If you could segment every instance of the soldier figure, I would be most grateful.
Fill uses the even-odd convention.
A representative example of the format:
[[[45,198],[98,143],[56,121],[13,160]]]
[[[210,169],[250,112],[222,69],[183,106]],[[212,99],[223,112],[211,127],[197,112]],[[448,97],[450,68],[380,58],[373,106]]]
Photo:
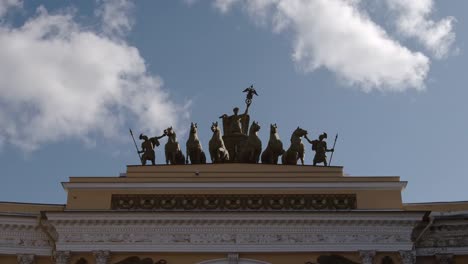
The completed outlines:
[[[327,161],[326,152],[332,152],[335,150],[333,149],[329,149],[328,150],[326,141],[323,140],[327,138],[327,133],[324,133],[320,135],[318,140],[315,140],[311,141],[305,134],[304,138],[311,144],[312,144],[312,150],[316,151],[313,161],[313,166],[316,166],[317,163],[324,163],[324,166],[328,166]]]
[[[150,138],[148,139],[147,135],[140,134],[139,138],[140,140],[144,140],[141,144],[141,146],[142,150],[137,152],[140,153],[144,153],[141,157],[141,161],[142,165],[146,165],[146,161],[149,160],[152,162],[152,165],[155,165],[155,153],[154,148],[160,145],[158,139],[162,138],[162,137],[166,136],[165,132],[162,136]]]

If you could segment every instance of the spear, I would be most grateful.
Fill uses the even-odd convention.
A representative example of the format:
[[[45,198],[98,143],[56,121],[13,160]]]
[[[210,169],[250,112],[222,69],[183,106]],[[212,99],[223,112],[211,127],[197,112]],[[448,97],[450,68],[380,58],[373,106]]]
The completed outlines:
[[[338,135],[337,133],[334,141],[333,147],[332,149],[334,150],[335,148],[335,146],[337,141]],[[331,155],[330,158],[330,160],[328,166],[331,166],[331,164],[334,152],[335,151],[333,151]]]
[[[130,133],[134,143],[137,153],[141,161],[141,155],[138,149],[135,139],[133,135],[133,133],[131,129],[129,129]]]

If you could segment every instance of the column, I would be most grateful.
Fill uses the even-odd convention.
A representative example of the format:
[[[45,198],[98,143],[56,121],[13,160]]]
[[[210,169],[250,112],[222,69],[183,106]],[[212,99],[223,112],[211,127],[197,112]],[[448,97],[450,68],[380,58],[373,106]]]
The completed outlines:
[[[56,251],[54,257],[55,255],[55,263],[58,264],[69,264],[70,262],[70,251]]]
[[[229,253],[228,256],[228,264],[238,264],[239,256],[239,254],[235,253]]]
[[[453,264],[453,254],[436,254],[435,256],[438,264]]]
[[[407,251],[399,251],[400,256],[402,264],[415,264],[416,262],[416,258],[415,251],[409,250]]]
[[[34,264],[35,262],[35,256],[31,254],[18,254],[17,256],[17,260],[18,264]]]
[[[376,254],[376,251],[372,251],[368,250],[370,251],[359,251],[360,256],[362,264],[373,264],[374,258]]]
[[[95,256],[95,260],[96,264],[108,264],[110,259],[110,251],[93,251],[93,255]]]

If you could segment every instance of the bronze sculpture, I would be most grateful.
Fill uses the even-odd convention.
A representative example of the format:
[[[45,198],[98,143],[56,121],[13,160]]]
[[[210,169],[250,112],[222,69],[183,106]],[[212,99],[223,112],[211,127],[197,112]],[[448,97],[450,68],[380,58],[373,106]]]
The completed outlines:
[[[252,84],[251,86],[247,88],[242,92],[246,92],[247,93],[245,103],[246,101],[247,107],[249,107],[252,101],[253,97],[253,95],[257,95],[258,97],[258,95],[256,91],[253,86]]]
[[[223,123],[223,132],[224,130],[223,140],[227,149],[229,153],[231,162],[239,162],[240,158],[240,154],[242,147],[248,138],[247,134],[249,123],[250,118],[248,114],[248,107],[244,114],[238,114],[239,108],[235,107],[233,110],[233,115],[229,116],[225,114],[221,116]]]
[[[228,150],[227,150],[222,137],[221,138],[221,133],[219,128],[218,126],[218,122],[213,122],[215,123],[212,123],[211,129],[213,133],[212,137],[209,142],[209,150],[212,163],[223,163],[229,161],[230,158]]]
[[[277,164],[278,162],[279,156],[284,155],[282,154],[286,151],[283,149],[283,144],[279,137],[279,135],[277,131],[277,125],[275,124],[271,124],[270,127],[270,136],[269,141],[267,147],[263,152],[261,156],[261,159],[262,163],[269,164]]]
[[[283,154],[282,159],[282,164],[291,165],[297,165],[297,160],[301,160],[302,165],[304,165],[304,146],[300,138],[306,135],[307,135],[307,131],[300,128],[300,127],[296,127],[298,128],[292,133],[291,138],[290,140],[291,144],[288,150]]]
[[[171,125],[171,127],[167,128],[164,132],[168,137],[168,140],[166,144],[165,143],[165,148],[166,164],[185,164],[185,158],[182,152],[179,144],[176,137],[176,134]]]
[[[141,144],[141,151],[138,151],[139,154],[143,153],[143,155],[141,155],[141,163],[142,165],[146,165],[146,161],[151,161],[152,165],[155,165],[155,153],[154,148],[160,145],[158,138],[159,139],[167,135],[166,134],[165,132],[162,136],[149,138],[146,135],[140,134],[139,139],[144,141]]]
[[[249,163],[258,163],[260,157],[262,146],[261,140],[259,138],[257,134],[261,127],[259,126],[258,122],[253,121],[249,133],[247,140],[242,147],[242,152],[240,152],[240,162]]]
[[[327,147],[327,143],[324,141],[327,137],[327,133],[324,133],[320,135],[318,140],[313,140],[311,141],[307,136],[307,135],[304,136],[307,141],[311,144],[312,144],[312,150],[316,151],[313,161],[313,166],[315,166],[319,163],[324,163],[324,166],[328,166],[327,161],[326,152],[334,152],[334,149],[328,149]]]
[[[186,143],[186,164],[188,164],[190,158],[191,165],[192,164],[205,164],[206,162],[206,157],[199,140],[197,130],[197,123],[192,122],[190,128],[190,132],[189,137]]]

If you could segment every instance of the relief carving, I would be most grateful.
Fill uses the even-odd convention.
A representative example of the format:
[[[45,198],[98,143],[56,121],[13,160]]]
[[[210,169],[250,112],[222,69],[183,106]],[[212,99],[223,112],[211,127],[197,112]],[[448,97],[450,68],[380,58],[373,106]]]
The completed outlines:
[[[114,210],[151,211],[260,211],[274,211],[329,210],[343,210],[356,209],[356,194],[329,194],[285,195],[146,195],[137,194],[133,195],[112,195],[111,208]]]

